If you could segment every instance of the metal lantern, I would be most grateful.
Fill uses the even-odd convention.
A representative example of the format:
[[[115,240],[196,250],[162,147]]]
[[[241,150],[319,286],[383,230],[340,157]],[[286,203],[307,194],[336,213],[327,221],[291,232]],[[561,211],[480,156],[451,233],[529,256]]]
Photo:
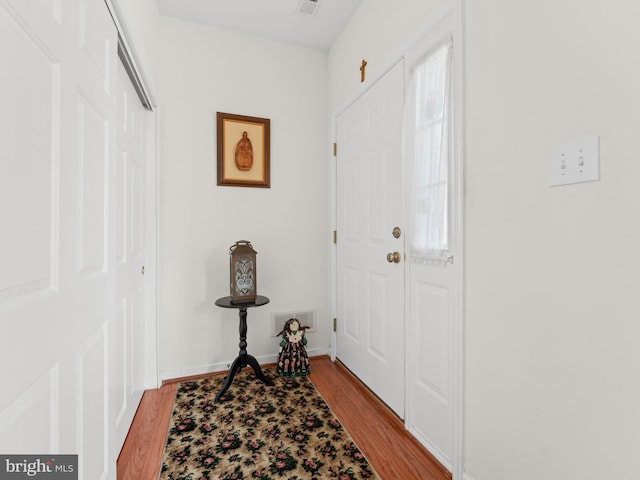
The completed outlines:
[[[250,303],[255,301],[257,295],[256,274],[256,252],[249,241],[240,240],[230,247],[230,281],[231,303]]]

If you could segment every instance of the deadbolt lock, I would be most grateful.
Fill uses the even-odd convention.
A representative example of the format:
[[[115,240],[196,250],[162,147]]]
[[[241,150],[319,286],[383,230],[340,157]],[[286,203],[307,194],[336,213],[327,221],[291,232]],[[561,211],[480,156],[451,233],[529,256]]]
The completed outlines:
[[[395,238],[399,238],[401,235],[401,229],[397,226],[393,228],[392,233],[393,237]]]

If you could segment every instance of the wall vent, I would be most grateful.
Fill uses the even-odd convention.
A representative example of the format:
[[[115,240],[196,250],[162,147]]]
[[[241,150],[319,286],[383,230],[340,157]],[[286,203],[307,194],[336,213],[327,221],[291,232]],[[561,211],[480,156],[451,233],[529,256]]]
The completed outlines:
[[[300,0],[297,11],[297,13],[302,15],[309,16],[314,16],[317,10],[320,0]]]
[[[285,312],[273,313],[271,314],[272,318],[272,331],[271,336],[274,337],[281,332],[284,325],[289,318],[297,318],[301,326],[306,326],[310,327],[306,332],[316,332],[316,309],[301,309],[301,310]]]

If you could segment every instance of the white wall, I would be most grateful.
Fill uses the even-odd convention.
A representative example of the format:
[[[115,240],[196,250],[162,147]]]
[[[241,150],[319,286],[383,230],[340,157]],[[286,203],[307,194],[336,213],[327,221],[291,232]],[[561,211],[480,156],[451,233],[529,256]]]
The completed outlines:
[[[161,17],[159,28],[159,86],[161,111],[160,258],[159,294],[161,333],[161,369],[165,376],[225,368],[238,354],[238,312],[214,307],[215,299],[229,294],[229,270],[228,249],[237,239],[251,240],[257,252],[258,293],[270,297],[272,303],[248,312],[248,351],[259,359],[277,354],[278,339],[270,337],[271,313],[317,308],[318,332],[309,334],[308,350],[326,352],[329,344],[329,264],[330,240],[328,202],[328,161],[330,152],[327,127],[327,53],[218,30],[202,25]],[[216,111],[271,119],[271,189],[216,186]]]
[[[637,478],[640,464],[636,450],[640,444],[640,369],[638,289],[640,229],[638,186],[640,141],[640,66],[638,59],[640,4],[623,0],[605,2],[572,0],[528,2],[489,0],[467,3],[466,232],[466,470],[477,480],[507,480]],[[548,153],[553,145],[593,135],[601,137],[601,182],[549,188],[547,174]]]
[[[361,2],[360,6],[343,30],[329,53],[329,92],[330,114],[334,115],[343,109],[378,78],[409,49],[444,12],[452,0],[399,0],[392,2],[385,0],[366,0]],[[367,61],[365,83],[360,81],[360,68],[363,58]]]
[[[635,450],[640,443],[639,322],[637,291],[640,268],[640,222],[638,193],[640,138],[640,68],[638,57],[640,5],[622,0],[603,2],[570,0],[531,2],[489,0],[466,3],[466,61],[465,182],[466,186],[465,375],[465,478],[477,480],[529,480],[635,478],[640,466]],[[332,50],[329,57],[330,113],[334,115],[368,84],[359,84],[359,64],[365,57],[373,80],[432,22],[444,3],[364,1]],[[548,187],[547,166],[551,146],[593,135],[601,136],[601,182],[554,188]]]

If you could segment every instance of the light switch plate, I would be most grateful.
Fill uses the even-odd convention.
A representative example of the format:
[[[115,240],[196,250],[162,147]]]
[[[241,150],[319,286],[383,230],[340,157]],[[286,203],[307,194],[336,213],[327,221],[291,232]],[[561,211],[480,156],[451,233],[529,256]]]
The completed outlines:
[[[588,138],[575,142],[558,145],[552,148],[550,159],[550,185],[555,186],[600,180],[599,153],[599,136]]]

